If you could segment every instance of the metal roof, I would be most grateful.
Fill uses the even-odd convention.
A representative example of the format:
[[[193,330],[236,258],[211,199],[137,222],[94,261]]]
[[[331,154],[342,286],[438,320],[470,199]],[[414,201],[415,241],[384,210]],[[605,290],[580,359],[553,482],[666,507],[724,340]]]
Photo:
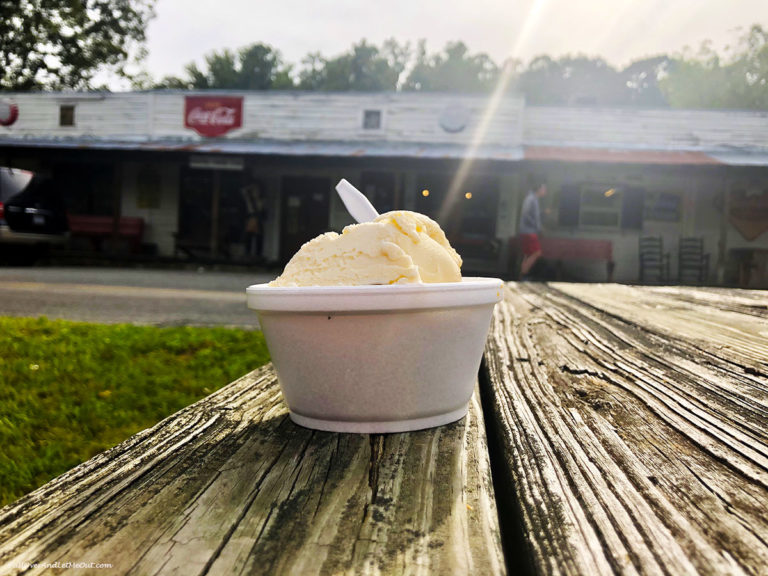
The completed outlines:
[[[78,137],[68,138],[6,138],[0,138],[0,147],[51,148],[60,149],[153,151],[158,152],[186,152],[210,154],[380,158],[448,159],[457,160],[468,158],[514,162],[523,160],[540,161],[556,161],[576,163],[610,163],[687,165],[768,166],[768,150],[731,148],[714,150],[633,148],[627,147],[606,148],[578,146],[515,146],[485,145],[472,149],[464,145],[441,143],[398,142],[382,140],[355,141],[285,140],[258,139],[254,140],[219,139],[162,139],[158,140]]]
[[[379,141],[313,141],[216,139],[202,140],[142,140],[130,141],[114,139],[91,139],[82,137],[69,139],[57,138],[0,138],[0,146],[47,148],[114,150],[137,150],[167,152],[180,152],[293,156],[413,158],[438,159],[462,159],[468,157],[479,159],[511,161],[523,160],[523,147],[481,146],[471,152],[466,146],[452,144]]]
[[[699,151],[638,149],[617,149],[574,147],[533,146],[526,146],[525,151],[525,160],[558,161],[580,163],[615,163],[685,165],[696,164],[720,164],[721,162],[709,154]]]
[[[741,166],[768,166],[768,151],[751,151],[729,150],[730,151],[712,152],[710,155],[719,162],[723,164]]]

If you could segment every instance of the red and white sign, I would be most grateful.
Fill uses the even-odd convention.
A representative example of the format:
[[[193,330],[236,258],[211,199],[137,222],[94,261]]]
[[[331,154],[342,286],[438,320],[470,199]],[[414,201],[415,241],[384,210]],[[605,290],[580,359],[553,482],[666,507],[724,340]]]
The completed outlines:
[[[0,126],[9,126],[15,123],[18,117],[18,106],[10,101],[4,100],[0,100]]]
[[[185,127],[194,129],[199,134],[206,137],[217,137],[242,126],[242,97],[220,97],[198,96],[186,96],[185,101]]]

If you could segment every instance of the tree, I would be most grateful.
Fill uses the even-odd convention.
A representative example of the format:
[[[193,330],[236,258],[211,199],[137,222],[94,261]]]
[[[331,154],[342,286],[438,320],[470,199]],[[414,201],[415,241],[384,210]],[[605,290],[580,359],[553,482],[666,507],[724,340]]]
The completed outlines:
[[[144,55],[145,32],[149,21],[154,15],[153,8],[154,0],[0,0],[0,90],[79,89],[91,89],[94,76],[101,71],[110,71],[126,78],[131,78],[124,65]]]
[[[670,56],[661,55],[638,60],[633,62],[621,71],[621,76],[627,88],[628,104],[641,107],[669,107],[667,99],[661,91],[660,82],[668,73],[671,61]]]
[[[302,61],[302,68],[299,73],[299,77],[298,88],[305,90],[322,90],[325,82],[325,62],[322,56],[319,52],[311,52]]]
[[[454,42],[448,43],[442,53],[428,55],[425,41],[421,40],[418,45],[415,64],[403,86],[403,90],[422,91],[488,92],[493,89],[499,74],[499,67],[485,54],[470,55],[467,46],[461,42]]]
[[[740,107],[752,109],[768,109],[768,31],[759,25],[754,25],[742,38],[740,43],[741,49],[732,65],[733,70],[734,84],[732,95],[734,102]]]
[[[759,25],[755,25],[738,40],[735,48],[723,55],[718,54],[708,42],[703,43],[696,54],[684,53],[672,59],[667,75],[660,81],[660,89],[673,107],[696,108],[717,108],[768,109],[768,31]]]
[[[299,75],[299,88],[315,90],[360,91],[373,91],[394,90],[398,88],[400,78],[407,64],[410,54],[410,50],[407,44],[401,45],[392,39],[384,42],[381,49],[363,40],[352,46],[351,50],[333,59],[325,59],[318,53],[309,54],[303,61],[304,67]]]
[[[186,78],[167,77],[157,84],[158,88],[193,89],[226,89],[259,90],[293,88],[294,84],[291,74],[291,66],[283,63],[280,52],[265,44],[257,43],[240,49],[235,53],[227,49],[212,52],[205,56],[205,69],[201,70],[194,62],[185,66]]]
[[[721,108],[727,106],[728,78],[727,70],[722,67],[720,58],[708,42],[702,44],[698,53],[694,56],[684,55],[673,58],[670,63],[668,73],[660,82],[660,88],[665,97],[672,107],[681,108]]]
[[[567,56],[554,60],[548,56],[540,56],[533,59],[525,71],[521,73],[514,87],[525,95],[527,103],[535,105],[567,105],[594,106],[621,105],[628,103],[628,89],[622,75],[601,58],[591,58],[584,56]]]

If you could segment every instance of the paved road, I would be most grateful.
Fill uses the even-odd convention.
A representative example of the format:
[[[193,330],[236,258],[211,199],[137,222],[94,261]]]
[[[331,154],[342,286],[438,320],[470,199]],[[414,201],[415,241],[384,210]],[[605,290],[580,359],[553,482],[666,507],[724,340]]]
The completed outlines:
[[[152,325],[219,325],[257,328],[256,315],[247,309],[245,303],[245,289],[248,285],[268,281],[275,277],[275,273],[228,273],[230,272],[92,268],[0,268],[0,315],[34,317],[41,316],[74,320],[107,323],[130,323]]]

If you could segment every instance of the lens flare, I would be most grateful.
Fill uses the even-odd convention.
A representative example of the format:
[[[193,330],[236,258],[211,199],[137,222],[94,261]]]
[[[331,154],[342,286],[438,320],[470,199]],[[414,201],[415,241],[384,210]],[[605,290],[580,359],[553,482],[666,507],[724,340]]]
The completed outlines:
[[[488,101],[462,160],[449,188],[438,215],[438,221],[445,220],[456,201],[466,181],[478,150],[484,140],[491,122],[515,73],[515,60],[521,52],[522,47],[527,44],[535,31],[539,28],[539,24],[550,0],[534,0],[526,17],[521,31],[516,40],[511,52],[510,57],[505,63],[496,85]]]

